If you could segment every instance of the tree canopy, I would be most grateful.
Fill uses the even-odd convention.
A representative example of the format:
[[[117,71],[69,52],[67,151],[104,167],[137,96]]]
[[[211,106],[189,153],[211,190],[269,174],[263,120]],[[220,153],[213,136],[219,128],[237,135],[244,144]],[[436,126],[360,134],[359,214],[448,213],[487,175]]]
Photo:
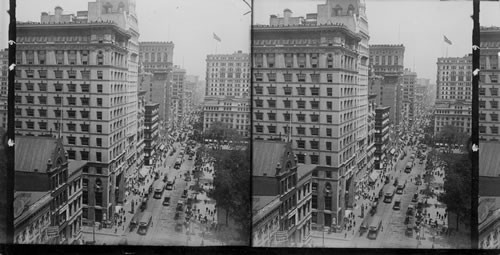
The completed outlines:
[[[217,202],[218,206],[224,208],[233,219],[241,226],[240,233],[240,239],[247,240],[251,225],[250,179],[251,179],[250,161],[251,161],[249,148],[241,150],[212,151],[211,155],[215,160],[214,190],[211,195]],[[228,219],[219,219],[221,222]]]
[[[446,204],[448,210],[457,214],[457,221],[461,220],[468,225],[470,220],[471,207],[471,180],[472,166],[467,154],[455,154],[448,153],[442,154],[440,158],[445,162],[445,173],[444,192],[439,199]],[[456,226],[459,226],[458,221]]]
[[[450,149],[451,147],[453,144],[462,145],[466,147],[468,142],[469,136],[468,134],[460,131],[458,127],[450,125],[446,125],[448,126],[444,126],[437,136],[437,140],[441,142],[449,144],[448,145]]]

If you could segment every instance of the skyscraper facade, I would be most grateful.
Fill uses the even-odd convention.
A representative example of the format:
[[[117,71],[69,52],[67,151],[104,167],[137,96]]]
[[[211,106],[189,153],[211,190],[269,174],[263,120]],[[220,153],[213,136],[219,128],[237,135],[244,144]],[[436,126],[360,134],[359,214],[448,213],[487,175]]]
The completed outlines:
[[[434,116],[434,135],[438,135],[446,126],[456,126],[461,132],[470,133],[471,131],[472,104],[472,85],[471,81],[472,77],[472,55],[467,55],[463,57],[456,57],[438,58],[437,64],[436,97]]]
[[[134,1],[103,1],[90,2],[88,11],[81,11],[76,14],[63,14],[62,7],[56,7],[54,14],[42,13],[40,22],[26,22],[17,24],[17,46],[16,57],[17,61],[16,80],[16,133],[24,135],[51,136],[61,137],[67,150],[69,159],[89,161],[88,166],[83,173],[84,182],[89,184],[83,190],[83,213],[84,223],[103,222],[113,215],[115,205],[123,202],[125,183],[125,171],[135,168],[137,123],[137,102],[138,32]]]
[[[481,33],[480,79],[479,90],[479,111],[480,115],[479,124],[479,135],[481,140],[499,140],[499,130],[500,124],[499,117],[499,103],[498,92],[500,84],[499,79],[500,72],[499,67],[499,59],[500,57],[498,53],[500,49],[500,27],[481,27],[480,33]]]
[[[329,0],[324,4],[318,5],[318,12],[305,15],[307,19],[292,16],[291,10],[285,9],[282,17],[271,15],[269,25],[253,25],[253,124],[252,131],[254,139],[277,140],[287,140],[291,142],[299,163],[321,165],[313,174],[313,226],[334,226],[343,223],[343,212],[353,204],[357,180],[353,177],[366,169],[368,95],[368,43],[369,35],[364,3],[360,1],[335,1]]]
[[[403,90],[402,85],[403,81],[402,77],[404,70],[404,56],[405,48],[403,44],[393,45],[382,44],[378,45],[370,45],[370,63],[372,63],[374,75],[382,76],[383,78],[380,84],[380,88],[377,91],[377,104],[380,106],[390,106],[390,119],[393,125],[399,125],[402,121],[402,115],[400,110],[402,107],[402,96]]]

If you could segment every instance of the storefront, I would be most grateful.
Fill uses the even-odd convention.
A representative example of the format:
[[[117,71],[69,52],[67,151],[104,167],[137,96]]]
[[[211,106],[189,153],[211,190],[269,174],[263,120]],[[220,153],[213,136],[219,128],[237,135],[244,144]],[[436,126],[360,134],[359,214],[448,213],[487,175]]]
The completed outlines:
[[[382,170],[375,170],[370,174],[369,179],[369,185],[374,185],[379,177],[380,177],[381,171]]]

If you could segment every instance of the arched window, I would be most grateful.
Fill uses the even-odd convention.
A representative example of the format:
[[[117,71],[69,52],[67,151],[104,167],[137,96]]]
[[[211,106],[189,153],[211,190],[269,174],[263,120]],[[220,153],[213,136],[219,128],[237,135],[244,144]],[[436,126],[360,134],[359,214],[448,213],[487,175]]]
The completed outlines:
[[[103,13],[111,13],[112,11],[112,7],[111,3],[107,2],[107,3],[103,5]]]
[[[332,188],[331,184],[330,183],[326,183],[325,186],[325,190],[328,192],[330,192]]]
[[[95,185],[99,187],[101,187],[102,186],[102,182],[100,178],[97,178],[95,181]]]
[[[125,7],[124,3],[122,2],[120,2],[118,6],[118,10],[120,13],[124,11]]]
[[[341,16],[342,12],[342,8],[341,6],[337,4],[335,8],[333,8],[332,15],[333,16]]]
[[[348,8],[348,15],[350,16],[354,14],[355,10],[354,6],[351,4],[350,4]]]

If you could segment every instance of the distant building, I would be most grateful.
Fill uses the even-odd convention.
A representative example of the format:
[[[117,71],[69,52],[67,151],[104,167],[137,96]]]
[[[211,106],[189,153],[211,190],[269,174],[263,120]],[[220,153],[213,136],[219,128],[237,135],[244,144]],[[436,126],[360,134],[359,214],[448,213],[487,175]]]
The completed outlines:
[[[141,169],[144,164],[145,158],[146,158],[145,151],[145,132],[146,130],[145,125],[146,105],[148,101],[146,99],[146,91],[140,90],[138,93],[138,103],[137,132],[137,154],[136,158],[138,159],[137,164],[137,169]]]
[[[227,124],[229,128],[232,128],[245,137],[250,137],[250,107],[249,103],[250,65],[250,58],[248,53],[243,53],[239,51],[232,54],[222,54],[208,55],[206,60],[207,70],[205,93],[203,108],[204,113],[203,126],[204,131],[208,130],[213,122],[222,122]]]
[[[144,149],[145,159],[145,165],[152,165],[154,161],[155,156],[160,148],[159,137],[159,104],[145,104],[145,119],[144,117],[145,128],[144,141],[145,145]]]
[[[186,75],[186,70],[181,68],[177,66],[174,66],[173,72],[172,95],[172,101],[171,105],[173,117],[172,122],[175,126],[181,126],[184,119],[185,110],[184,107],[184,91]]]
[[[374,75],[380,76],[384,77],[380,85],[382,87],[370,92],[370,93],[377,93],[377,104],[380,106],[390,106],[390,120],[394,125],[398,125],[402,124],[402,115],[400,109],[402,109],[403,86],[404,58],[405,48],[403,44],[393,45],[381,44],[379,45],[370,45],[370,63],[372,63]]]
[[[227,127],[237,131],[242,137],[250,137],[250,98],[237,98],[227,97],[223,98],[217,97],[206,97],[203,108],[203,131],[205,132],[210,129],[210,128],[214,122],[223,122]]]
[[[171,99],[172,81],[173,59],[174,44],[171,42],[140,42],[140,62],[142,65],[143,70],[140,74],[139,81],[140,85],[140,89],[145,90],[149,101],[149,102],[160,103],[160,119],[166,123],[170,123],[172,117],[171,108],[172,97]]]
[[[402,118],[406,123],[411,124],[413,123],[415,116],[415,86],[417,82],[417,73],[412,71],[406,68],[403,74],[402,93],[402,102],[401,106],[402,114]]]
[[[386,157],[389,152],[389,139],[390,111],[390,107],[379,107],[375,109],[376,114],[375,117],[375,151],[374,155],[375,159],[375,169],[380,169],[384,168],[384,162],[387,161]]]
[[[445,126],[451,125],[456,127],[462,132],[469,134],[471,133],[472,112],[472,55],[470,54],[463,57],[456,57],[438,58],[437,65],[436,98],[434,112],[434,135],[438,136]]]
[[[481,27],[480,33],[481,37],[480,75],[479,92],[479,119],[479,134],[480,140],[499,140],[500,136],[499,129],[500,125],[499,114],[499,85],[500,87],[499,78],[500,72],[499,65],[500,37],[500,27]]]
[[[249,95],[250,79],[250,58],[248,53],[242,53],[242,51],[238,51],[232,54],[221,54],[207,55],[206,63],[207,67],[206,80],[206,91],[205,96],[210,97],[219,96],[223,97],[228,96],[240,97],[245,97]]]

